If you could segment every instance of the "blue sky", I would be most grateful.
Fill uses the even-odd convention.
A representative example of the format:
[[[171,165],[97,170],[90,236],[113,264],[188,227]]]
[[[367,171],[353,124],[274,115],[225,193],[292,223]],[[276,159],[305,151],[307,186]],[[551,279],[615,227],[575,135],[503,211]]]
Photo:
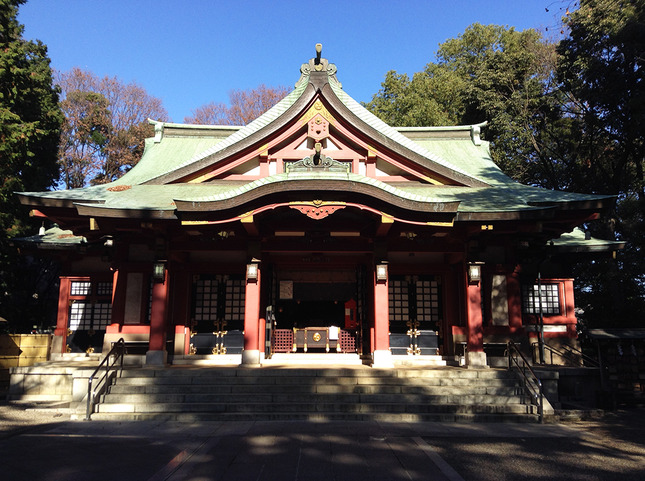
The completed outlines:
[[[29,0],[19,9],[19,20],[25,27],[24,38],[41,40],[47,45],[53,68],[64,71],[76,66],[102,76],[115,76],[124,82],[137,82],[150,94],[161,99],[172,121],[180,122],[196,108],[209,102],[227,102],[229,90],[253,88],[261,84],[293,86],[299,77],[299,66],[315,55],[314,47],[317,42],[323,43],[323,56],[338,67],[337,75],[347,93],[359,101],[369,101],[378,91],[387,71],[412,74],[434,59],[439,44],[462,33],[472,22],[548,30],[547,35],[559,32],[559,18],[569,2],[548,0],[385,0],[307,1],[205,0]]]

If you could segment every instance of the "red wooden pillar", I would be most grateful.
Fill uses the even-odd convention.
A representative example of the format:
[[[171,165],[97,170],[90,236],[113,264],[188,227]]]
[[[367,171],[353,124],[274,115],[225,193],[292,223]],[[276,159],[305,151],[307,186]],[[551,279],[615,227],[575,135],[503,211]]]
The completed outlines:
[[[466,364],[470,367],[486,367],[486,356],[483,346],[483,322],[481,300],[481,280],[471,280],[471,275],[466,275],[467,286],[466,290],[467,316],[468,325],[467,340],[467,349]]]
[[[259,264],[249,264],[247,267],[245,297],[244,332],[244,349],[242,353],[242,365],[260,365],[260,324],[260,269]]]
[[[112,307],[111,316],[111,323],[106,327],[106,331],[103,342],[103,353],[107,353],[111,348],[113,343],[117,341],[122,335],[122,327],[124,323],[126,306],[127,272],[122,269],[116,269],[113,273]]]
[[[52,341],[52,353],[65,353],[67,344],[66,343],[69,319],[69,301],[71,281],[66,277],[61,277],[60,281],[56,328],[54,332],[54,337]]]
[[[124,324],[126,299],[126,292],[127,272],[121,269],[114,270],[113,279],[112,310],[111,324],[116,325],[115,328],[117,329]]]
[[[509,324],[512,330],[520,330],[522,326],[521,291],[521,286],[518,267],[516,267],[513,272],[507,275],[507,294],[508,302]]]
[[[164,278],[163,282],[154,282],[152,288],[151,310],[150,317],[150,328],[149,349],[146,355],[146,364],[159,365],[165,364],[167,360],[166,344],[168,295],[169,289],[168,290],[169,277],[167,268],[164,272]]]
[[[376,265],[374,276],[374,323],[372,352],[373,360],[373,366],[378,367],[392,367],[393,365],[389,342],[389,311],[388,272],[386,264]]]
[[[171,298],[172,321],[175,326],[170,329],[174,336],[174,355],[183,355],[188,354],[190,343],[190,328],[189,324],[190,312],[191,286],[190,277],[188,271],[173,268],[173,284]]]

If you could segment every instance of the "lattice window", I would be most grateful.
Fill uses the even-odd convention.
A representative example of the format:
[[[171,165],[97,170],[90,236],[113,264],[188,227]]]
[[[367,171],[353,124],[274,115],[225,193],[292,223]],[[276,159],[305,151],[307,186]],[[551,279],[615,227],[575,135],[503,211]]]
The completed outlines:
[[[440,288],[440,284],[435,280],[420,280],[416,282],[417,319],[419,322],[432,321],[438,321],[441,317]]]
[[[217,307],[218,281],[214,279],[199,279],[195,286],[195,321],[212,320],[217,320]]]
[[[110,322],[112,307],[111,303],[93,303],[89,301],[74,301],[70,307],[69,326],[72,331],[81,330],[104,330]]]
[[[110,322],[111,317],[112,307],[111,303],[95,303],[93,306],[93,310],[92,329],[105,329]]]
[[[245,289],[245,279],[228,279],[226,286],[226,301],[225,314],[226,320],[233,321],[244,321]]]
[[[71,281],[71,287],[70,296],[87,296],[91,294],[92,283],[89,281]]]
[[[522,285],[522,303],[523,313],[528,314],[539,314],[541,309],[542,313],[546,315],[558,315],[561,313],[560,306],[560,299],[559,284],[548,284],[536,285]]]
[[[79,330],[80,326],[84,326],[85,324],[90,323],[92,307],[90,302],[74,302],[70,307],[69,324],[69,328],[73,331]]]
[[[70,296],[71,300],[69,312],[69,327],[72,331],[81,330],[104,330],[111,321],[112,306],[111,301],[113,286],[113,281],[73,280],[70,286]]]
[[[389,281],[389,315],[390,321],[407,321],[409,316],[409,306],[408,281],[394,279]]]
[[[96,291],[97,296],[111,296],[113,291],[113,282],[109,281],[107,282],[97,282],[96,285],[97,293]]]
[[[194,320],[198,322],[203,321],[209,321],[224,320],[229,322],[228,328],[232,328],[244,320],[245,286],[245,280],[228,277],[225,279],[209,278],[196,280],[194,294]]]

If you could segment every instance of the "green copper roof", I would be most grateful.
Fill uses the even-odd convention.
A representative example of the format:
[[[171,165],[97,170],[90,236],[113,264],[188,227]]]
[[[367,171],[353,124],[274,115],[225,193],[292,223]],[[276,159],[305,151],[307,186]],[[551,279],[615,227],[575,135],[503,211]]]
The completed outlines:
[[[99,206],[108,209],[154,210],[175,211],[174,200],[189,202],[205,202],[229,199],[269,184],[287,183],[302,180],[339,180],[368,185],[402,198],[418,202],[439,203],[459,202],[458,213],[464,213],[528,211],[544,208],[544,204],[598,199],[598,196],[578,194],[547,190],[515,183],[483,188],[441,186],[429,186],[425,184],[410,182],[403,182],[387,184],[376,179],[353,173],[327,172],[292,172],[270,176],[249,182],[243,181],[217,181],[200,184],[133,185],[123,190],[114,190],[114,184],[109,184],[70,191],[56,191],[27,194],[43,199],[72,199],[75,204]]]
[[[114,185],[130,185],[143,183],[155,177],[162,173],[174,170],[178,163],[185,163],[192,157],[206,150],[214,147],[222,142],[222,138],[194,137],[175,137],[165,136],[161,142],[156,142],[152,139],[146,139],[143,156],[136,166],[114,183]]]
[[[389,126],[368,111],[343,91],[335,76],[335,65],[324,63],[326,71],[311,72],[315,66],[311,61],[301,68],[302,75],[294,90],[271,109],[245,127],[197,126],[155,122],[155,137],[146,141],[145,150],[140,162],[120,179],[110,184],[66,191],[23,193],[23,202],[38,208],[39,202],[50,201],[58,206],[90,205],[107,209],[164,211],[169,214],[176,209],[175,201],[192,202],[205,202],[229,199],[272,184],[277,186],[301,180],[340,180],[369,187],[374,193],[384,192],[408,201],[423,203],[459,203],[458,212],[467,221],[467,213],[527,211],[549,208],[558,203],[597,201],[608,197],[558,192],[519,184],[504,174],[492,161],[487,143],[480,141],[477,133],[481,125],[436,128],[398,129]],[[358,126],[389,140],[383,144],[402,146],[414,161],[428,160],[427,166],[438,165],[458,174],[455,178],[475,179],[481,187],[437,186],[419,182],[385,182],[356,173],[316,171],[282,173],[251,181],[237,180],[214,180],[201,184],[159,183],[153,185],[152,180],[191,166],[208,167],[209,157],[239,144],[279,119],[302,98],[309,86],[336,96],[335,107],[342,111],[346,109],[363,123]],[[328,79],[324,84],[320,83],[321,76]]]
[[[66,249],[87,243],[87,239],[84,237],[75,235],[71,230],[62,230],[59,226],[55,225],[48,229],[42,234],[26,237],[12,239],[12,242],[19,245],[24,244],[51,249]]]
[[[339,83],[335,82],[329,82],[335,94],[348,109],[364,122],[369,125],[380,133],[410,150],[432,161],[445,166],[456,172],[486,183],[485,179],[479,178],[470,171],[457,166],[436,154],[425,149],[424,147],[401,134],[398,130],[388,125],[370,112],[343,91]]]
[[[595,252],[603,252],[619,250],[624,248],[625,242],[617,241],[604,240],[592,237],[588,235],[580,228],[575,228],[572,232],[563,234],[558,238],[553,240],[552,244],[556,247],[558,252],[564,252],[571,253],[576,252],[580,253]]]
[[[142,183],[152,179],[187,166],[202,160],[246,138],[280,117],[300,96],[308,85],[304,82],[273,107],[252,122],[236,131],[224,139],[199,139],[199,137],[183,137],[173,138],[169,145],[169,139],[164,136],[161,142],[156,144],[156,148],[150,145],[151,138],[146,143],[146,150],[140,162],[129,172],[115,183],[123,185],[128,184]]]
[[[436,154],[442,158],[449,158],[454,166],[462,170],[466,170],[475,177],[483,180],[490,185],[511,184],[517,183],[502,171],[493,161],[490,154],[488,142],[482,141],[480,145],[476,145],[469,139],[427,139],[413,141],[427,150]]]

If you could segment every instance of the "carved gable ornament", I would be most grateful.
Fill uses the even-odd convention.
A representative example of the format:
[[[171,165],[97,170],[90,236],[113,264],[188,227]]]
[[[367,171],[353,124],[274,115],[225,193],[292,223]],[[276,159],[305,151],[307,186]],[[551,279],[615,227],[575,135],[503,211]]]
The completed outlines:
[[[318,142],[328,137],[329,133],[329,122],[320,114],[316,114],[308,123],[308,136]]]
[[[299,161],[285,164],[285,169],[287,173],[296,172],[310,172],[317,171],[338,172],[349,173],[351,170],[351,165],[347,162],[343,162],[337,161],[325,155],[322,151],[321,144],[316,142],[315,146],[314,153]]]
[[[309,133],[311,134],[312,121],[317,122],[312,125],[320,125],[320,123],[325,122],[327,126],[330,124],[334,124],[335,120],[331,113],[328,110],[320,99],[317,99],[314,103],[304,114],[301,118],[302,123],[309,123],[310,127]],[[319,117],[319,120],[314,120]]]

